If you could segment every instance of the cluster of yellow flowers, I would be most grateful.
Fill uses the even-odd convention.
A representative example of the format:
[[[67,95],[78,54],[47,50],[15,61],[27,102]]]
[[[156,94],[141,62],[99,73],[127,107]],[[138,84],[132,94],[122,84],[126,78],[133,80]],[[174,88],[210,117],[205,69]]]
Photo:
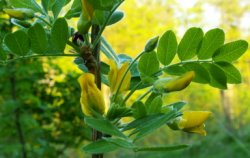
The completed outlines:
[[[106,107],[102,93],[98,88],[95,83],[95,78],[93,74],[89,73],[86,73],[80,76],[78,80],[82,89],[80,101],[83,113],[87,116],[94,116],[94,112],[103,115],[105,112]],[[205,126],[204,122],[208,119],[212,112],[206,111],[184,111],[182,116],[176,118],[176,119],[167,125],[173,129],[178,130],[182,130],[186,132],[197,133],[202,135],[206,135]],[[118,94],[122,94],[129,89],[131,77],[131,72],[127,71],[129,67],[129,62],[125,62],[119,67],[115,62],[111,60],[110,63],[110,70],[108,74],[109,85],[112,97]],[[157,90],[166,92],[177,91],[181,90],[187,87],[190,83],[194,77],[195,73],[192,71],[186,73],[179,77],[172,79],[165,78],[157,80],[154,85],[154,88]]]
[[[87,116],[91,116],[95,115],[92,113],[96,112],[103,115],[106,110],[105,111],[106,108],[104,100],[102,93],[97,87],[95,83],[95,76],[90,73],[86,73],[79,77],[78,81],[80,84],[82,90],[81,94],[81,98],[80,101],[83,113]],[[126,75],[125,73],[128,68],[129,64],[129,62],[125,62],[119,69],[117,65],[112,59],[110,62],[110,70],[108,75],[109,85],[110,87],[111,95],[115,95],[123,92],[129,89],[131,77],[131,75],[130,70]],[[125,74],[125,77],[122,83],[122,79]]]

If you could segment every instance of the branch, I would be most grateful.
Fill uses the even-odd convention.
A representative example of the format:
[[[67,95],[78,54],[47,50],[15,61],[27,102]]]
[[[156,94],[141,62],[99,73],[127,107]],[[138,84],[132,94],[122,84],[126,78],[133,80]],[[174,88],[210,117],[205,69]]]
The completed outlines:
[[[101,70],[100,57],[100,46],[101,44],[99,40],[98,42],[94,48],[93,47],[93,51],[92,53],[96,61],[96,66],[94,74],[96,79],[96,84],[99,89],[101,89],[101,75],[100,68]],[[100,31],[100,29],[98,25],[93,25],[92,28],[91,38],[91,42],[93,43],[98,40],[95,38],[98,38],[97,35]],[[92,135],[92,139],[93,141],[97,141],[97,140],[101,139],[102,135],[102,133],[93,129]],[[93,153],[92,158],[103,158],[103,154],[94,154]]]

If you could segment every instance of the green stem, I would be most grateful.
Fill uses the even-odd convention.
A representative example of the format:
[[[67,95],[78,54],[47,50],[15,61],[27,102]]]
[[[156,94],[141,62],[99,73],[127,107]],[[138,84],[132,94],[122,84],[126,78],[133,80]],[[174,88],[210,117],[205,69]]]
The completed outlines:
[[[108,23],[112,15],[115,11],[124,1],[125,0],[121,0],[116,6],[114,6],[110,12],[110,13],[107,17],[105,22],[104,23],[101,27],[95,39],[95,40],[92,45],[92,49],[93,47],[94,49],[99,42],[102,34],[106,27],[106,26]]]
[[[143,55],[144,51],[140,53],[132,62],[127,69],[122,77],[121,83],[120,81],[116,94],[115,92],[114,100],[116,100],[118,94],[120,90],[122,84],[125,78],[125,77],[130,70],[134,63]]]
[[[78,52],[80,52],[80,48],[70,41],[67,41],[67,44],[71,46],[73,48]]]
[[[188,61],[182,61],[178,63],[166,66],[162,68],[158,71],[153,74],[152,76],[154,76],[159,73],[170,67],[175,66],[177,66],[181,64],[190,63],[195,63],[193,62],[200,63],[211,63],[214,61],[210,60],[190,60]]]
[[[128,94],[123,101],[121,105],[125,104],[126,102],[137,89],[138,87],[142,85],[142,81],[140,81],[137,85],[132,88],[134,89],[131,89],[131,90]]]
[[[57,57],[76,57],[80,55],[78,54],[36,54],[38,55],[23,56],[13,59],[12,59],[5,61],[1,62],[1,64],[6,64],[19,60],[27,59],[32,58],[47,57],[52,57],[50,56]]]
[[[37,15],[35,15],[35,17],[41,20],[45,23],[50,27],[52,27],[52,25],[47,21],[43,18]]]
[[[152,90],[152,88],[150,89],[138,98],[136,101],[140,101],[141,100],[149,94]]]
[[[90,45],[89,36],[88,34],[85,34],[83,35],[84,39],[85,40],[87,45]]]

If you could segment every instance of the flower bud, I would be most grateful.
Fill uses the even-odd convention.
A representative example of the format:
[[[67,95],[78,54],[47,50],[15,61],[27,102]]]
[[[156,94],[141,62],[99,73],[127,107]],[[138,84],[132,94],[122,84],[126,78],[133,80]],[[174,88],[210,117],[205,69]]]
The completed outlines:
[[[87,17],[83,14],[81,14],[79,19],[77,25],[78,32],[82,35],[87,34],[91,26],[91,21],[87,19]]]
[[[159,36],[158,36],[156,37],[155,37],[149,40],[146,45],[144,49],[145,52],[149,52],[153,51],[156,47],[158,43]]]
[[[204,122],[208,119],[211,114],[211,112],[209,111],[184,111],[182,116],[181,116],[177,118],[172,122],[168,124],[171,129],[176,130],[182,130],[186,132],[193,133],[195,133],[200,134],[205,136],[206,134],[206,132],[204,128],[205,126]]]
[[[79,81],[82,90],[81,95],[80,101],[82,110],[85,115],[88,116],[94,116],[94,112],[96,112],[102,115],[105,111],[105,105],[104,98],[101,92],[98,88],[95,83],[95,78],[93,74],[89,73],[86,73],[84,74],[78,78],[78,83]]]
[[[153,85],[156,90],[162,92],[168,92],[179,91],[185,89],[191,82],[195,75],[194,71],[189,71],[191,72],[188,72],[179,77],[175,78],[162,78],[157,80]]]
[[[15,9],[3,9],[5,13],[6,13],[10,16],[15,18],[18,19],[22,20],[32,18],[34,17],[34,11],[30,9],[24,8],[17,8]]]

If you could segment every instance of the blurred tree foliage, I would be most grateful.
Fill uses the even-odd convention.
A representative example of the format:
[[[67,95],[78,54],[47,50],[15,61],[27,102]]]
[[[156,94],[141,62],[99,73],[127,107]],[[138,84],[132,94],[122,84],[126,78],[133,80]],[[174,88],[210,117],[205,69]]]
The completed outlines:
[[[50,59],[29,59],[8,64],[7,67],[3,66],[0,67],[0,132],[0,158],[18,158],[23,156],[28,157],[39,157],[43,158],[60,157],[69,157],[67,155],[70,151],[72,156],[79,156],[76,151],[83,140],[88,140],[91,136],[91,130],[83,125],[83,116],[80,107],[78,98],[80,98],[80,88],[76,80],[79,75],[76,71],[68,72],[66,73]],[[7,15],[2,12],[2,8],[6,5],[5,1],[1,1],[0,15],[1,21],[0,20],[1,36],[1,40],[5,33],[9,33],[12,29],[16,29],[11,24]]]

